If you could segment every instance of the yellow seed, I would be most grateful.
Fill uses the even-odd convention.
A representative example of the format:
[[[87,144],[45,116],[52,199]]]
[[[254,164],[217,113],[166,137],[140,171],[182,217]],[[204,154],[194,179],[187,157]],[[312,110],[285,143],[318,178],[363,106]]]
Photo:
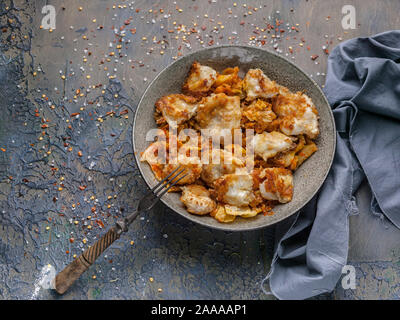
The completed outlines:
[[[152,278],[151,276],[149,279],[150,282],[153,282],[154,280],[153,276]]]
[[[134,241],[133,240],[129,242],[131,243],[129,244],[134,245]]]
[[[93,275],[92,278],[95,279],[97,278],[96,275]]]
[[[64,81],[66,79],[65,75],[62,75],[61,77]]]
[[[163,291],[162,288],[158,288],[158,292],[162,292]]]
[[[76,220],[74,222],[75,226],[76,225],[80,222]]]
[[[46,230],[50,230],[50,227],[48,226],[47,225]]]

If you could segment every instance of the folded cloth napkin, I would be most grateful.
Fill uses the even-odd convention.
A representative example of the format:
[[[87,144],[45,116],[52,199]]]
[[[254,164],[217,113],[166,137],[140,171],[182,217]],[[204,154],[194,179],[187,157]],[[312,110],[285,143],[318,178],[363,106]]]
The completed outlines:
[[[334,289],[341,275],[341,271],[347,260],[349,233],[349,215],[357,213],[354,194],[365,177],[371,188],[373,196],[371,203],[373,212],[383,213],[393,224],[400,228],[400,31],[390,31],[370,37],[352,39],[338,45],[329,56],[327,76],[324,91],[333,110],[337,131],[337,149],[332,167],[325,182],[317,195],[299,212],[277,226],[275,251],[270,272],[264,281],[262,287],[265,292],[264,282],[268,279],[271,292],[279,299],[305,299]]]

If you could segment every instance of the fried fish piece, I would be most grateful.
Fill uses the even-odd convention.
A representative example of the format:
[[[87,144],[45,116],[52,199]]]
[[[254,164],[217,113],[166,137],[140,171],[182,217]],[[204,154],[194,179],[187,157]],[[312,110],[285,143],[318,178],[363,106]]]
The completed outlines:
[[[203,165],[201,176],[201,179],[205,182],[210,186],[213,186],[214,181],[226,174],[235,172],[237,168],[242,168],[246,165],[242,160],[236,157],[230,152],[223,149],[212,149],[210,155],[209,163]]]
[[[162,179],[163,173],[163,168],[167,161],[167,145],[166,141],[156,141],[151,143],[141,155],[140,161],[147,162],[150,166],[154,174],[157,179]]]
[[[227,174],[216,180],[214,184],[217,200],[227,204],[240,207],[243,206],[247,206],[254,199],[253,188],[253,179],[251,174],[247,173],[245,169],[244,170],[238,171],[232,174]]]
[[[273,100],[273,110],[279,117],[281,119],[280,124],[280,130],[287,135],[297,135],[304,134],[308,136],[309,138],[314,139],[319,135],[318,116],[318,112],[312,100],[305,94],[301,92],[292,93],[287,88],[282,88],[279,95]]]
[[[263,72],[262,70],[258,69],[250,69],[247,73],[243,81],[243,87],[246,93],[246,100],[250,101],[259,98],[264,98],[266,99],[271,98],[279,94],[279,85],[277,85],[275,81],[270,80]]]
[[[203,98],[199,105],[195,119],[199,129],[208,129],[213,137],[226,137],[232,139],[232,130],[240,128],[241,113],[240,104],[240,96],[228,96],[222,92],[218,94],[213,94],[207,97]]]
[[[266,161],[271,158],[278,154],[279,152],[283,152],[287,151],[296,147],[295,140],[295,138],[289,137],[277,131],[269,132],[265,132],[261,134],[255,134],[250,143],[254,149],[254,153],[262,158]]]
[[[216,207],[215,201],[210,198],[210,193],[204,186],[198,185],[188,185],[182,187],[182,195],[180,199],[185,205],[187,207],[187,211],[194,214],[200,215],[204,215],[209,213],[213,211]]]
[[[267,200],[276,200],[282,203],[286,203],[292,200],[293,194],[293,176],[291,171],[287,169],[281,168],[266,168],[261,171],[259,178],[264,180],[259,184],[259,189],[262,197]]]
[[[186,80],[182,88],[182,92],[189,95],[196,96],[204,96],[208,94],[217,78],[217,72],[213,69],[211,67],[202,65],[198,62],[194,62],[191,67],[188,78]]]
[[[172,128],[176,128],[180,124],[188,120],[194,116],[198,107],[198,99],[193,97],[180,94],[170,94],[159,99],[155,104],[157,112],[160,112],[166,121]]]

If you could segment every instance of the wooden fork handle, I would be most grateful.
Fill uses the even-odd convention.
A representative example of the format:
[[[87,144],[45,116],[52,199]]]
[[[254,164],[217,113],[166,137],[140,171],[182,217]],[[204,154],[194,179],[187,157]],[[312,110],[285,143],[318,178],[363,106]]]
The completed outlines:
[[[116,227],[113,227],[105,234],[92,246],[87,249],[77,258],[66,267],[59,273],[57,275],[55,279],[55,290],[60,294],[64,294],[68,289],[95,261],[113,242],[119,238],[119,234]]]

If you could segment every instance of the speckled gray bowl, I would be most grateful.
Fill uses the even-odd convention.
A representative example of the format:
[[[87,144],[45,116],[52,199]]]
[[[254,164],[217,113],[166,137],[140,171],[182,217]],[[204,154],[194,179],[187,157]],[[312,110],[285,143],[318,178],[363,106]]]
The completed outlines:
[[[274,210],[275,214],[271,216],[260,215],[250,219],[237,218],[233,223],[226,224],[220,223],[209,216],[198,216],[188,213],[179,199],[180,194],[174,193],[167,194],[161,199],[165,204],[179,214],[192,221],[212,228],[231,231],[240,231],[253,230],[271,225],[290,216],[302,208],[316,193],[323,183],[331,166],[335,152],[336,140],[334,120],[330,107],[324,95],[318,85],[296,66],[281,56],[258,48],[242,46],[219,46],[194,52],[179,59],[166,68],[153,80],[144,93],[140,101],[135,115],[133,133],[133,144],[136,160],[140,171],[149,187],[154,186],[157,182],[148,164],[139,161],[140,153],[144,151],[150,142],[146,140],[146,134],[150,128],[157,128],[153,118],[154,106],[157,99],[164,95],[181,92],[181,87],[193,61],[198,61],[203,64],[208,65],[220,71],[227,67],[238,66],[244,74],[249,68],[260,68],[272,79],[294,91],[305,91],[311,98],[315,104],[320,116],[320,129],[321,133],[317,141],[319,150],[294,173],[294,193],[293,200],[286,204],[276,206]]]

